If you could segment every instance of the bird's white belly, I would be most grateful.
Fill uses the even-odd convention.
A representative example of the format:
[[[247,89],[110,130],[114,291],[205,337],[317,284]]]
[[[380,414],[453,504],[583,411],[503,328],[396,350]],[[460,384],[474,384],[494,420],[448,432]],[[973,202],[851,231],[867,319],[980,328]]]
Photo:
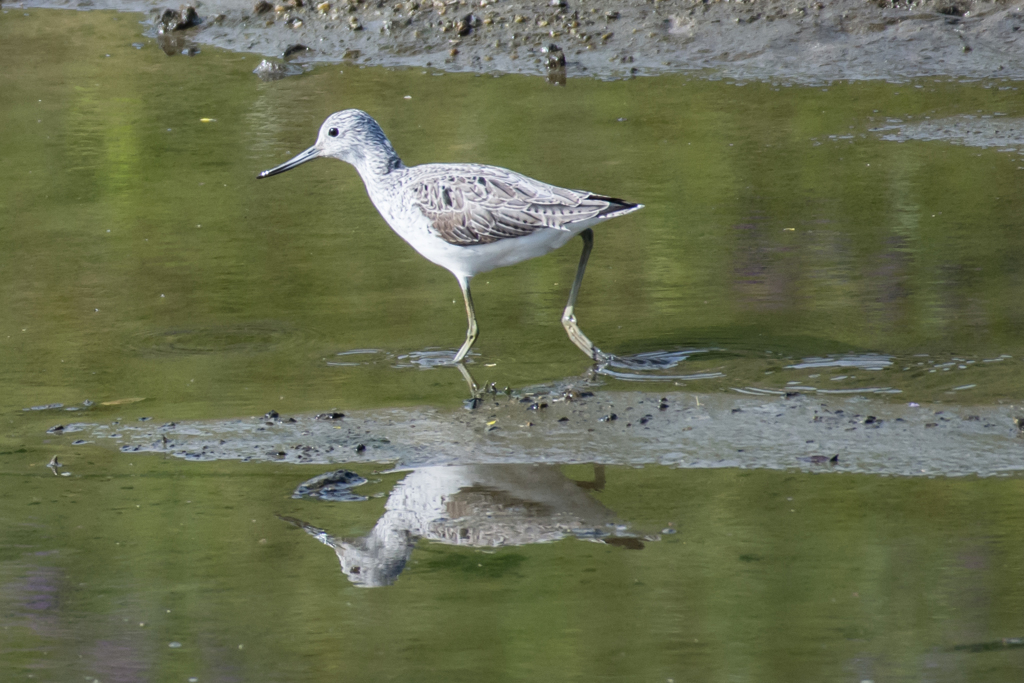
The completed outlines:
[[[546,254],[562,246],[578,233],[604,219],[598,219],[567,225],[564,229],[542,228],[528,235],[502,239],[492,243],[461,246],[446,242],[431,229],[426,217],[415,211],[389,212],[382,206],[377,207],[392,229],[425,258],[447,269],[457,277],[469,277],[501,267],[511,265]]]
[[[543,228],[526,236],[503,239],[492,243],[462,246],[450,244],[436,237],[423,243],[409,242],[419,253],[429,260],[444,267],[457,276],[472,276],[501,267],[511,265],[546,254],[562,246],[576,234],[566,230],[560,230]]]

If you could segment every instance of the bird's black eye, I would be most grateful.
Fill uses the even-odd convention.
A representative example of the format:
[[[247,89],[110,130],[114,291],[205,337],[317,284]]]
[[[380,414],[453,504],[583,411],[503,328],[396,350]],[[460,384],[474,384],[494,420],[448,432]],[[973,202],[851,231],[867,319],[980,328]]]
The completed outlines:
[[[338,128],[333,127],[328,130],[328,135],[331,137],[336,137],[340,134]]]

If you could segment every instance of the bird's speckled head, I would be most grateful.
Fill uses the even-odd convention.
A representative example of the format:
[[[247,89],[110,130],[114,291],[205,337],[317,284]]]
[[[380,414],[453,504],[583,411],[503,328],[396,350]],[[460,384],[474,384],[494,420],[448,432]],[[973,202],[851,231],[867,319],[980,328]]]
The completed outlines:
[[[257,177],[264,178],[281,173],[318,157],[333,157],[350,163],[362,174],[382,175],[403,166],[401,161],[377,122],[362,110],[350,109],[331,114],[321,125],[316,143],[311,147],[292,159],[272,169],[263,172]]]
[[[321,150],[321,156],[331,156],[348,162],[358,167],[361,160],[382,156],[398,158],[392,146],[377,122],[370,116],[361,110],[349,109],[330,115],[321,126],[316,146]]]

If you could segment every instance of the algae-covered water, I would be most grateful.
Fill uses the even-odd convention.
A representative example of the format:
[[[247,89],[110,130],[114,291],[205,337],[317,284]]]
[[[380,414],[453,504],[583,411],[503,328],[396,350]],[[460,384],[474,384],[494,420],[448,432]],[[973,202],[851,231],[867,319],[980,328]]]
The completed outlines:
[[[542,79],[321,65],[300,76],[264,84],[252,74],[258,57],[214,51],[168,56],[143,34],[135,14],[3,9],[0,18],[0,387],[0,668],[4,680],[197,681],[267,680],[1018,681],[1024,664],[1022,450],[1015,424],[1024,376],[1023,104],[1017,82],[838,83],[817,88],[675,76],[553,86]],[[468,413],[463,376],[437,362],[460,346],[466,325],[457,283],[386,229],[350,166],[325,160],[258,183],[255,175],[309,146],[326,114],[349,106],[378,118],[405,162],[472,161],[506,166],[546,181],[642,201],[645,210],[601,225],[577,310],[582,329],[603,349],[633,360],[594,373],[559,325],[580,246],[476,278],[474,292],[482,334],[468,365],[477,381],[511,393]],[[300,482],[343,465],[367,479],[353,502],[291,498]],[[299,432],[248,456],[225,438],[227,424],[280,434],[293,414]],[[595,392],[590,407],[564,414],[580,440],[576,451],[536,396],[582,397]],[[798,423],[736,401],[749,394],[790,407],[818,431],[804,439]],[[628,429],[654,428],[659,457]],[[310,416],[348,411],[336,424]],[[176,448],[191,435],[203,446]]]

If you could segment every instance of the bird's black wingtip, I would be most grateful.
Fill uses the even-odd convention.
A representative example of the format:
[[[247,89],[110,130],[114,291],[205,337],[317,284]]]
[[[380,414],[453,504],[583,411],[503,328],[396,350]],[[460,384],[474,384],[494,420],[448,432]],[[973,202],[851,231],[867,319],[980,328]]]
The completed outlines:
[[[629,208],[643,206],[643,205],[627,201],[620,198],[613,197],[595,194],[590,194],[589,199],[604,201],[618,206],[622,208]]]
[[[619,215],[644,208],[643,204],[631,202],[616,198],[598,195],[591,195],[589,199],[599,200],[607,203],[608,207],[605,210],[601,211],[601,215]]]

